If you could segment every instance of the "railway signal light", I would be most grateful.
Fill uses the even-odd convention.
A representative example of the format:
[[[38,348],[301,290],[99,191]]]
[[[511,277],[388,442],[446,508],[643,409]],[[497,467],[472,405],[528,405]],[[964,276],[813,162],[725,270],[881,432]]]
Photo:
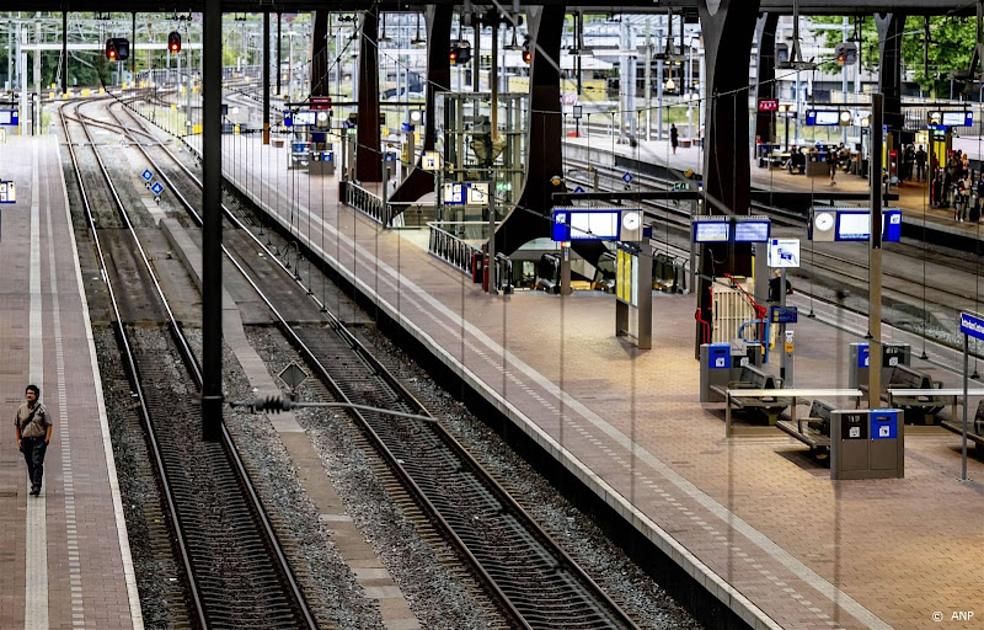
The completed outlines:
[[[168,49],[171,54],[175,54],[180,53],[181,49],[181,37],[180,33],[176,31],[172,31],[168,36]]]
[[[527,39],[524,43],[522,49],[522,59],[525,64],[530,65],[533,59],[533,53],[530,41]]]
[[[471,46],[465,41],[458,41],[451,45],[449,49],[449,61],[452,66],[465,65],[471,60]]]
[[[836,61],[840,66],[851,65],[857,63],[858,53],[857,45],[853,42],[841,42],[835,46],[835,57]]]
[[[129,58],[129,41],[124,38],[109,38],[106,42],[105,52],[106,58],[110,61],[122,61]]]

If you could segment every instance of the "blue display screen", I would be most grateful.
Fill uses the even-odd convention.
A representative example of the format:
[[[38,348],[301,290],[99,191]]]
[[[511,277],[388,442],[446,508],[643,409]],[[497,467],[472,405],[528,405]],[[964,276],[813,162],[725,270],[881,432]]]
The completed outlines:
[[[837,218],[835,239],[839,241],[869,241],[871,228],[870,212],[865,210],[851,211],[837,210]],[[900,242],[902,233],[902,214],[900,209],[883,210],[882,231],[882,241],[887,242]]]
[[[811,126],[840,126],[840,112],[837,110],[808,110],[806,114],[806,125]]]
[[[736,221],[734,231],[734,242],[760,243],[769,242],[771,222],[767,220],[759,221],[751,220],[749,221]]]
[[[697,243],[704,243],[727,242],[730,240],[730,221],[695,221],[693,224],[693,240]]]

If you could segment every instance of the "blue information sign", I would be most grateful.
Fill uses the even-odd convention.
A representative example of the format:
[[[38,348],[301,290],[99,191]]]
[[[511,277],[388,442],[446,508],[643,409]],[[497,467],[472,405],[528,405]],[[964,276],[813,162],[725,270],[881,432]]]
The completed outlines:
[[[870,351],[868,343],[858,344],[857,367],[860,368],[868,368],[870,364]]]
[[[633,179],[632,175],[628,172],[627,172],[623,174],[622,179],[626,184],[630,183]]]
[[[149,182],[153,179],[153,173],[148,169],[144,169],[141,175],[144,181]]]
[[[960,331],[964,334],[980,340],[984,340],[984,318],[974,314],[966,312],[962,312],[960,316]]]
[[[581,194],[585,192],[585,190],[582,186],[578,186],[572,191],[576,194]]]
[[[729,343],[714,343],[708,345],[708,351],[707,355],[710,369],[729,369],[731,366],[731,347]]]
[[[869,434],[871,440],[893,439],[897,439],[898,435],[898,410],[878,409],[872,409],[869,414],[870,422],[870,429]]]
[[[151,186],[151,190],[155,196],[160,196],[164,190],[164,186],[160,182],[156,182]]]
[[[871,224],[870,211],[861,209],[836,209],[836,222],[835,241],[866,241],[870,239]],[[887,209],[882,211],[882,238],[883,242],[900,242],[902,233],[902,214],[900,209]]]
[[[796,306],[771,306],[771,322],[775,324],[790,324],[797,323],[798,319],[798,310]]]

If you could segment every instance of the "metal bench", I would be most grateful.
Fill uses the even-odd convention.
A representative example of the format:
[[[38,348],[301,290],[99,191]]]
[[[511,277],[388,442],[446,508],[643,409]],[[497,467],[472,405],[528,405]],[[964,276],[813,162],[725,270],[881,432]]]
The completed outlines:
[[[975,444],[978,454],[984,454],[984,400],[981,400],[978,404],[975,415],[972,421],[968,423],[967,439]],[[962,419],[958,419],[955,417],[948,421],[941,422],[941,426],[955,433],[962,435],[963,431]]]
[[[790,403],[789,399],[779,397],[774,394],[781,392],[781,380],[771,375],[766,374],[754,366],[744,365],[740,370],[738,380],[730,381],[727,388],[712,385],[712,390],[724,396],[727,404],[727,414],[730,419],[732,405],[742,410],[752,410],[764,414],[769,425],[775,425],[779,415]]]
[[[829,458],[830,446],[830,433],[831,413],[835,408],[830,404],[816,399],[811,402],[808,418],[798,418],[795,422],[789,421],[778,421],[777,427],[809,447],[811,455],[822,462]]]
[[[919,421],[925,424],[932,424],[936,416],[946,405],[939,395],[926,393],[932,390],[941,390],[943,385],[941,381],[934,380],[928,375],[907,366],[898,365],[892,367],[885,388],[891,391],[882,397],[892,405],[896,405],[905,412],[906,421],[912,423]],[[906,389],[914,390],[911,396],[904,394]],[[867,384],[859,384],[862,390],[867,391]]]

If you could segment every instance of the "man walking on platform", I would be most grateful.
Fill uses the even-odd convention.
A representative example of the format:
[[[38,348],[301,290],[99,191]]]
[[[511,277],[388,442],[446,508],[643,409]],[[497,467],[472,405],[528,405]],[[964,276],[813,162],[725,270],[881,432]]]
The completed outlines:
[[[928,155],[922,145],[920,145],[915,153],[916,173],[916,179],[921,182],[925,180],[925,169]]]
[[[26,387],[25,394],[25,401],[18,409],[15,415],[16,438],[19,450],[23,453],[27,466],[32,488],[30,494],[38,497],[42,486],[44,457],[53,432],[53,427],[46,409],[39,401],[40,391],[36,385],[31,384]]]

